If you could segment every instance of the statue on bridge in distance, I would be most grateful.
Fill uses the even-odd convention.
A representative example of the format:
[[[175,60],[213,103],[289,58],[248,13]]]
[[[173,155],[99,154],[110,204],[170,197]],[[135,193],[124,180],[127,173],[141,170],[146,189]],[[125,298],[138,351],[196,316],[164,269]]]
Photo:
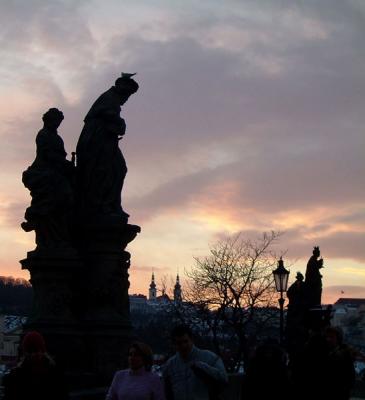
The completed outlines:
[[[127,170],[126,162],[119,147],[119,141],[125,133],[126,127],[124,119],[120,117],[121,106],[125,104],[131,95],[138,91],[139,86],[132,76],[136,74],[123,74],[115,81],[115,85],[101,95],[94,103],[84,119],[85,124],[78,141],[76,152],[77,158],[77,203],[79,218],[85,220],[92,218],[102,218],[115,217],[127,224],[129,215],[123,211],[121,203],[121,193]]]
[[[307,264],[306,272],[305,277],[305,282],[307,291],[308,299],[308,304],[309,308],[321,306],[322,284],[322,276],[319,271],[323,266],[323,258],[318,259],[320,256],[320,251],[319,247],[314,247],[313,254],[310,258]]]
[[[321,307],[322,283],[322,277],[320,270],[323,266],[323,260],[320,256],[320,251],[319,247],[314,247],[312,255],[308,261],[304,281],[304,277],[299,271],[296,277],[296,281],[288,288],[287,294],[289,301],[287,317],[286,336],[288,349],[292,356],[305,344],[309,337],[309,332],[317,332],[330,325],[331,313],[331,307]]]
[[[63,140],[58,134],[57,130],[64,118],[63,113],[56,108],[50,108],[43,116],[44,125],[36,137],[36,158],[30,167],[23,173],[22,180],[26,188],[30,190],[32,201],[25,213],[25,221],[20,226],[27,232],[34,230],[36,235],[37,251],[41,250],[70,247],[70,225],[74,200],[72,183],[74,170],[72,162],[67,160]]]
[[[291,285],[287,291],[287,296],[289,300],[288,310],[288,314],[295,314],[293,315],[302,314],[307,310],[308,306],[308,299],[306,283],[304,282],[304,278],[303,273],[297,272],[296,281]]]

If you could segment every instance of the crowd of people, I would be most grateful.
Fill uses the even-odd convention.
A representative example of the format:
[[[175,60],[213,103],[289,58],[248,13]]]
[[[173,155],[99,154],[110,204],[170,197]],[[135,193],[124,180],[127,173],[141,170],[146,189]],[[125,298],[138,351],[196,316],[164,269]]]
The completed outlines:
[[[241,400],[276,398],[287,400],[317,399],[348,400],[355,377],[354,366],[351,351],[343,342],[341,330],[329,326],[324,332],[312,335],[306,346],[289,360],[286,352],[276,342],[270,341],[256,348],[242,379]],[[213,352],[201,349],[194,345],[193,334],[189,327],[181,325],[172,329],[171,336],[176,352],[163,366],[162,378],[152,371],[153,355],[151,348],[146,344],[137,341],[130,346],[128,356],[128,368],[116,372],[106,395],[106,400],[218,400],[227,386],[228,378],[222,359]],[[69,398],[66,381],[47,351],[45,341],[40,333],[34,331],[26,333],[21,345],[21,361],[4,379],[4,400],[45,399],[65,400]]]

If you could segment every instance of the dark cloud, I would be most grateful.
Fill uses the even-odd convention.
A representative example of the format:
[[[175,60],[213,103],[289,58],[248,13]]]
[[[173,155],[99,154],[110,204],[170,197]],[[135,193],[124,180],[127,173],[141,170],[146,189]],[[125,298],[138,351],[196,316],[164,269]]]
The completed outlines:
[[[328,154],[326,160],[324,152],[316,152],[300,155],[285,154],[283,150],[273,151],[267,155],[261,154],[255,161],[251,155],[241,161],[215,168],[202,170],[195,173],[176,178],[162,185],[143,197],[128,199],[131,205],[136,211],[151,212],[154,216],[165,209],[188,207],[193,200],[202,202],[202,206],[209,205],[217,209],[230,208],[238,213],[240,209],[244,210],[253,209],[265,213],[275,213],[293,210],[308,209],[312,207],[333,207],[361,203],[365,194],[364,187],[362,183],[362,172],[364,168],[361,148],[348,149],[344,147],[336,150],[337,154]],[[230,195],[228,205],[219,200],[227,197],[226,188],[227,183],[233,185],[235,189]],[[355,221],[355,217],[346,216],[348,220]]]
[[[318,238],[321,245],[325,250],[328,257],[340,259],[351,259],[357,261],[365,262],[365,231],[363,232],[341,232],[335,233],[326,237]]]
[[[320,246],[323,257],[331,259],[342,259],[353,260],[359,262],[365,262],[365,241],[364,243],[365,232],[346,232],[324,233],[318,232],[315,228],[311,230],[307,228],[302,229],[287,230],[284,236],[285,245],[289,250],[290,257],[301,258],[309,257],[309,256],[313,246]],[[311,238],[308,234],[310,233],[317,236]],[[334,227],[336,226],[334,220]]]
[[[315,228],[302,227],[302,228],[284,230],[280,232],[275,226],[271,228],[280,234],[274,244],[273,249],[277,254],[283,253],[288,261],[294,265],[300,260],[307,260],[312,254],[313,246],[319,246],[322,254],[325,260],[325,267],[331,267],[331,264],[334,259],[351,260],[359,262],[365,262],[365,249],[364,242],[365,232],[339,232],[330,234],[318,232]],[[243,239],[259,239],[262,235],[264,231],[270,231],[261,226],[256,229],[243,229],[236,233],[222,231],[215,235],[214,241],[217,241],[228,236],[240,234]],[[316,237],[312,236],[317,233]]]
[[[87,56],[90,63],[94,41],[88,27],[83,8],[85,1],[76,2],[70,1],[54,1],[46,2],[39,0],[24,2],[20,0],[3,2],[0,19],[0,43],[3,52],[9,51],[14,54],[24,52],[26,56],[34,55],[36,65],[38,58],[53,56],[55,62],[59,61],[59,67],[67,65],[71,67],[71,58],[74,67],[78,66],[81,58]],[[64,65],[61,60],[66,60],[70,61]]]

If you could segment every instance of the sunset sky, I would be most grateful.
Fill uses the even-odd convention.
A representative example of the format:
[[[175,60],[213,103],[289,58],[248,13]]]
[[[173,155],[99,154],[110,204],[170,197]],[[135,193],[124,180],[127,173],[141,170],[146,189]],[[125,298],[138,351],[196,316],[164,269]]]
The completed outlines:
[[[365,2],[361,0],[224,0],[58,1],[2,0],[0,6],[0,275],[27,276],[18,263],[34,246],[34,233],[24,233],[19,227],[31,198],[21,182],[21,174],[35,158],[35,135],[42,126],[41,116],[50,107],[60,108],[66,117],[59,130],[69,154],[75,149],[85,115],[95,99],[112,85],[121,72],[138,72],[139,92],[131,98],[121,112],[127,123],[127,134],[120,143],[129,169],[123,192],[123,207],[131,215],[130,222],[141,226],[142,232],[128,248],[132,254],[131,291],[146,293],[152,269],[158,279],[165,275],[181,275],[194,264],[193,257],[207,254],[208,248],[218,237],[242,231],[244,236],[255,238],[264,231],[277,230],[285,232],[276,248],[287,250],[288,264],[292,262],[291,282],[299,269],[303,272],[314,245],[320,246],[324,260],[324,301],[329,302],[341,297],[365,297]]]

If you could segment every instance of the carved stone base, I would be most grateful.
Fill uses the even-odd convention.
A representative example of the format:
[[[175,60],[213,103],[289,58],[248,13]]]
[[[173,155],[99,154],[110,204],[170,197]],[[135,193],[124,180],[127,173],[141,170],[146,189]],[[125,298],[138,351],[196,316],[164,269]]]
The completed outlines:
[[[76,323],[73,311],[73,289],[77,272],[82,270],[83,266],[75,250],[67,248],[42,251],[36,251],[28,252],[26,259],[20,261],[23,269],[29,269],[34,295],[32,312],[28,320],[28,324],[36,325],[41,324],[67,325]]]
[[[120,219],[107,218],[109,219],[96,219],[83,224],[78,236],[81,239],[78,244],[79,251],[84,263],[82,278],[78,279],[80,296],[77,303],[78,315],[85,333],[85,342],[87,347],[88,363],[92,370],[105,384],[109,385],[116,370],[125,367],[127,362],[127,353],[131,338],[131,329],[128,292],[129,285],[128,276],[128,269],[130,265],[130,255],[125,249],[128,243],[132,241],[140,231],[140,227],[123,223]]]
[[[75,388],[102,385],[109,385],[115,371],[126,366],[127,360],[127,352],[131,337],[128,291],[129,286],[128,273],[130,262],[130,255],[125,249],[128,243],[134,239],[140,230],[138,226],[126,224],[109,217],[82,224],[77,233],[77,244],[78,252],[72,249],[57,249],[29,252],[27,258],[21,261],[22,269],[29,269],[34,293],[33,311],[25,328],[27,330],[39,330],[45,337],[49,352],[66,371],[71,379],[71,387]]]
[[[36,250],[28,253],[27,258],[20,261],[23,269],[29,270],[33,289],[33,304],[32,311],[25,326],[25,331],[36,330],[44,335],[49,353],[67,370],[79,368],[79,356],[83,340],[79,322],[75,316],[74,309],[74,299],[75,277],[83,268],[81,261],[74,249],[64,248],[62,249]]]

